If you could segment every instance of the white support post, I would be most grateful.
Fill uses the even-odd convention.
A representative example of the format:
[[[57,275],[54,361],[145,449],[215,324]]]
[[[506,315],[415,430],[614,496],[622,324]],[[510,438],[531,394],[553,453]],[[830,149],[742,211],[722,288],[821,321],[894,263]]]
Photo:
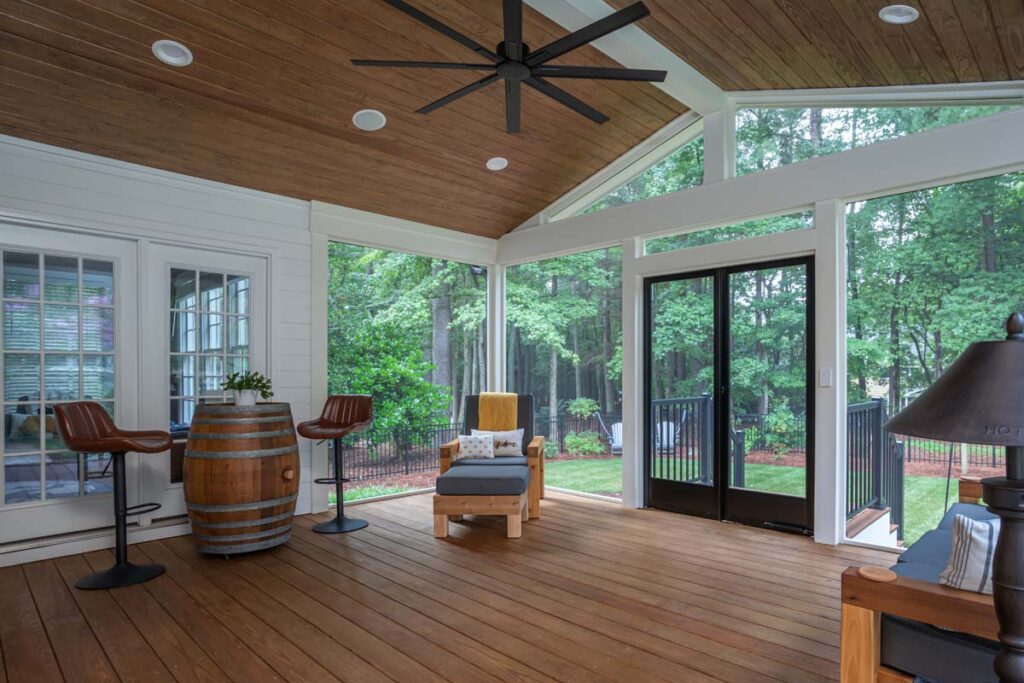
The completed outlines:
[[[845,540],[846,466],[846,275],[845,252],[845,204],[837,200],[826,200],[815,204],[815,231],[817,238],[815,257],[815,338],[816,346],[814,467],[814,538],[819,543],[836,544]]]
[[[325,234],[313,232],[311,236],[311,304],[312,308],[311,325],[311,405],[314,412],[318,412],[325,403],[328,395],[328,290],[329,270],[328,261],[329,239]],[[311,442],[311,465],[312,479],[328,477],[328,451],[326,443],[319,444]],[[303,482],[307,486],[311,486],[311,512],[316,513],[326,511],[328,507],[328,486],[313,486],[311,482]]]
[[[487,272],[487,363],[488,391],[501,392],[506,390],[506,266],[490,263]]]
[[[644,382],[643,359],[643,277],[637,273],[636,261],[642,255],[643,240],[633,238],[624,241],[622,251],[622,345],[622,414],[623,426],[621,459],[623,506],[639,508],[644,506],[643,448]]]
[[[728,140],[727,112],[724,108],[705,115],[703,122],[704,148],[704,184],[710,184],[724,180],[729,177]]]

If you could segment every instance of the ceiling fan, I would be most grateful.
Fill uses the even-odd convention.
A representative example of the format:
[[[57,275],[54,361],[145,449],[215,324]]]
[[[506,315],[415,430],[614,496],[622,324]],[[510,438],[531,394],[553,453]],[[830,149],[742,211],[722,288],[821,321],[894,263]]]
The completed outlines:
[[[663,82],[667,76],[665,71],[637,69],[552,65],[548,62],[603,36],[611,33],[648,15],[650,11],[642,2],[638,2],[533,51],[523,42],[522,31],[523,0],[503,0],[504,39],[493,51],[443,23],[401,0],[382,0],[388,4],[486,58],[491,63],[464,63],[352,59],[353,66],[367,67],[432,68],[491,72],[482,78],[418,109],[416,113],[427,114],[465,96],[501,80],[505,83],[506,123],[507,133],[520,132],[521,104],[521,84],[525,84],[599,124],[609,121],[607,116],[545,79],[552,78],[571,78]]]

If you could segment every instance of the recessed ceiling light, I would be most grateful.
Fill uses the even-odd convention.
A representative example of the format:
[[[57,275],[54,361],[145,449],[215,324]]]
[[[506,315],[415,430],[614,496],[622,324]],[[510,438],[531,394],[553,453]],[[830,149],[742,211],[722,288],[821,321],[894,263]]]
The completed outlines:
[[[503,171],[509,164],[508,160],[503,157],[493,157],[486,162],[487,169],[493,171]]]
[[[386,126],[387,121],[386,117],[382,112],[372,109],[364,109],[355,113],[352,118],[353,124],[360,130],[371,132],[379,130]]]
[[[153,43],[152,48],[153,54],[162,62],[171,66],[180,67],[188,66],[193,60],[193,56],[190,50],[184,45],[179,42],[170,40],[159,40]]]
[[[886,23],[900,25],[912,23],[919,18],[920,14],[919,10],[912,6],[901,4],[896,4],[884,7],[879,12],[880,19]]]

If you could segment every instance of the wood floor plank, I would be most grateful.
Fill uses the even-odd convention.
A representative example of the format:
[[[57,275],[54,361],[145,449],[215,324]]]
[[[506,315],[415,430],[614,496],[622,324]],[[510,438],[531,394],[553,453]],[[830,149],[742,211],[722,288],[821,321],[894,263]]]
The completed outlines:
[[[108,593],[149,644],[177,682],[221,682],[230,680],[226,675],[191,637],[163,608],[147,591],[144,584],[118,588]],[[105,569],[111,565],[111,554],[107,551],[97,551],[83,556],[93,572]]]
[[[218,558],[202,557],[188,538],[180,537],[165,540],[164,544],[183,560],[237,600],[252,607],[281,634],[303,650],[311,658],[340,679],[353,683],[386,683],[392,680],[319,628],[286,607],[273,597],[264,593],[231,570],[231,563]]]
[[[103,683],[117,681],[118,677],[91,628],[79,609],[53,562],[49,560],[28,564],[23,567],[26,579],[33,596],[39,614],[66,681],[97,682]]]
[[[596,618],[573,619],[565,605],[553,610],[550,601],[543,605],[530,605],[528,600],[517,603],[500,597],[506,592],[490,584],[486,590],[465,583],[465,577],[453,572],[442,577],[442,586],[447,588],[447,602],[464,606],[475,601],[484,609],[497,613],[505,613],[522,623],[534,624],[538,638],[567,644],[556,651],[563,652],[568,648],[592,654],[598,646],[604,646],[601,652],[614,652],[616,657],[644,672],[649,680],[707,681],[712,679],[697,669],[688,667],[694,655],[670,643],[665,643],[664,653],[674,647],[679,657],[662,657],[648,648],[658,649],[658,638],[646,638],[642,648],[637,640],[631,641],[623,636],[623,625],[608,622],[606,629]],[[347,571],[337,559],[324,558],[324,553],[337,553],[337,539],[323,539],[303,529],[296,529],[296,543],[292,545],[296,551],[314,558],[319,557],[321,562],[340,572]],[[410,565],[401,566],[401,562],[384,560],[381,564],[373,563],[375,570],[393,576],[404,583],[408,580],[402,574],[409,574]],[[373,559],[373,550],[362,544],[365,539],[345,539],[345,546],[357,546],[363,552],[369,551],[367,559],[357,558],[358,565],[367,565],[369,559]],[[553,623],[553,618],[547,612],[557,615],[564,624]],[[412,567],[413,571],[423,573],[430,570]]]
[[[253,681],[265,681],[273,683],[283,679],[244,641],[222,627],[208,609],[190,597],[170,574],[164,574],[142,585],[180,626],[185,629],[229,678],[237,683],[247,683]],[[129,547],[129,560],[139,564],[149,564],[154,561],[137,545]]]
[[[491,679],[518,683],[527,681],[536,682],[550,682],[555,680],[539,673],[516,661],[433,618],[434,609],[422,613],[389,596],[390,582],[383,577],[367,572],[335,555],[326,553],[293,537],[287,548],[298,552],[279,551],[275,556],[357,601],[365,607],[376,611],[405,626],[449,652],[445,656],[456,656],[476,666]],[[342,563],[349,565],[360,580],[352,578],[337,566]],[[322,566],[309,565],[307,558],[318,561]]]
[[[249,557],[238,557],[231,559],[232,570],[264,592],[274,596],[290,609],[328,633],[336,640],[347,645],[355,652],[396,681],[412,680],[437,682],[442,679],[425,667],[390,644],[371,633],[345,615],[333,611],[292,586],[284,583]]]
[[[0,648],[3,652],[5,670],[10,681],[39,681],[40,683],[63,680],[62,675],[31,593],[22,568],[15,566],[0,569]]]
[[[147,583],[111,591],[74,590],[76,578],[111,565],[112,552],[103,551],[0,570],[0,683],[71,680],[178,681],[308,681],[312,683],[475,683],[480,680],[507,683],[608,683],[625,680],[658,683],[827,683],[838,679],[838,611],[841,570],[853,564],[889,565],[894,555],[858,547],[820,545],[801,537],[549,492],[540,518],[525,523],[522,539],[505,539],[503,519],[469,515],[443,540],[433,538],[431,496],[423,495],[370,502],[358,508],[370,527],[353,534],[320,535],[310,528],[325,515],[296,517],[291,541],[276,549],[226,559],[199,554],[189,537],[177,537],[130,547],[132,560],[165,564],[167,573]]]
[[[571,606],[594,615],[601,615],[613,611],[620,630],[624,624],[648,634],[671,639],[677,648],[683,645],[686,662],[712,675],[729,680],[762,680],[766,675],[785,681],[820,681],[826,679],[811,672],[789,666],[786,661],[798,658],[801,653],[785,650],[776,652],[781,661],[766,660],[746,651],[744,645],[753,650],[764,649],[765,645],[753,639],[739,639],[733,634],[723,633],[712,624],[704,624],[688,618],[674,616],[657,608],[646,608],[615,599],[599,590],[592,590],[572,580],[565,580],[545,574],[543,570],[517,570],[516,561],[507,559],[489,561],[479,553],[486,548],[474,544],[473,552],[484,565],[474,564],[467,581],[471,581],[472,573],[498,580],[499,588],[528,584],[531,578],[543,585],[544,596],[549,603],[554,599],[559,602],[558,612],[564,615]],[[414,544],[412,549],[435,555],[439,553],[432,538],[422,542],[405,535],[390,536],[383,530],[373,528],[372,532],[384,535],[393,551],[403,555],[402,545]],[[400,517],[385,521],[384,512],[374,511],[382,525],[401,523]],[[457,572],[459,569],[441,566],[436,569],[443,573]],[[493,535],[489,533],[482,536],[477,542]],[[525,600],[525,596],[517,595],[516,599]],[[667,631],[666,626],[675,627]]]
[[[143,636],[136,628],[107,591],[86,591],[75,589],[74,584],[78,579],[93,572],[80,555],[55,559],[55,564],[80,611],[88,623],[121,680],[127,683],[146,683],[159,680],[170,681],[172,676]]]
[[[246,605],[236,600],[217,587],[189,566],[159,542],[142,544],[141,549],[154,561],[164,565],[177,584],[199,604],[203,605],[223,627],[235,635],[286,680],[300,680],[312,683],[331,683],[339,680],[316,662],[310,659],[290,641],[277,634]]]

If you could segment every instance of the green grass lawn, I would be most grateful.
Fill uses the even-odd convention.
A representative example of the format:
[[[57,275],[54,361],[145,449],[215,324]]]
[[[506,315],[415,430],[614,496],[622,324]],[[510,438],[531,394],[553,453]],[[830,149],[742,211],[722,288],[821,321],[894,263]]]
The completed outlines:
[[[621,460],[608,459],[550,460],[545,463],[545,482],[549,486],[587,493],[621,496]],[[927,531],[935,527],[944,513],[946,478],[912,476],[905,478],[904,544],[909,546]],[[755,490],[800,496],[804,495],[804,469],[799,467],[748,463],[746,467],[746,487]],[[950,503],[958,500],[958,483],[953,481],[950,488]]]
[[[373,485],[363,485],[356,484],[345,488],[344,495],[344,499],[345,503],[368,498],[390,495],[398,493],[402,493],[411,489],[403,486]],[[336,492],[332,491],[328,493],[328,502],[333,505],[337,503],[337,499]]]

